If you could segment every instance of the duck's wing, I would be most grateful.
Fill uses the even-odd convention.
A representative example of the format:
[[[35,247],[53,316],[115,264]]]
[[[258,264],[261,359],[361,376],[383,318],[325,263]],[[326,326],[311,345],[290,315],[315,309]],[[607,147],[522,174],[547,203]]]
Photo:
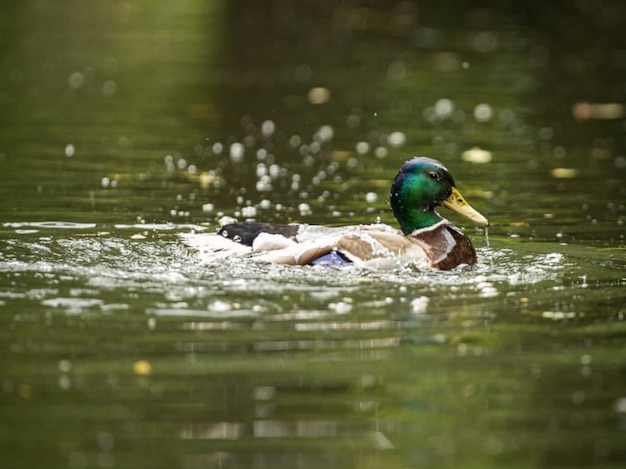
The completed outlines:
[[[476,263],[476,255],[473,245],[461,230],[446,220],[442,220],[439,224],[413,233],[407,237],[401,231],[384,224],[365,225],[331,228],[302,225],[293,244],[280,246],[273,250],[264,247],[271,247],[271,243],[255,243],[253,250],[258,253],[260,260],[290,264],[306,265],[329,253],[336,252],[357,266],[376,269],[387,269],[410,265],[419,268],[432,268],[448,270],[463,264],[472,265]]]
[[[244,256],[259,261],[292,265],[307,265],[330,253],[339,253],[346,259],[357,266],[366,268],[381,269],[393,268],[403,264],[411,263],[419,267],[431,266],[424,244],[418,239],[405,236],[398,230],[383,224],[336,227],[331,228],[318,225],[285,225],[258,223],[239,223],[224,226],[216,234],[182,235],[187,244],[213,260]]]
[[[363,229],[343,236],[338,240],[336,250],[361,267],[380,269],[394,268],[410,264],[420,268],[430,267],[431,263],[426,249],[419,240],[408,237],[398,230]]]
[[[258,260],[277,263],[296,265],[307,265],[324,255],[334,252],[338,253],[355,265],[361,267],[379,269],[393,268],[405,263],[412,263],[420,267],[426,267],[430,265],[426,252],[419,242],[411,238],[404,236],[401,232],[386,225],[378,224],[331,228],[312,226],[304,228],[296,237],[296,243],[277,249],[264,249],[270,245],[263,242],[263,237],[258,238],[259,242],[254,243],[253,250]]]

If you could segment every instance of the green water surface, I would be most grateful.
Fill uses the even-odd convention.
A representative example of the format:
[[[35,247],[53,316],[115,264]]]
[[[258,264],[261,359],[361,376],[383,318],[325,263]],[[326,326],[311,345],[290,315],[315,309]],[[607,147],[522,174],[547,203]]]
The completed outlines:
[[[626,459],[626,113],[626,40],[623,31],[626,9],[619,0],[568,2],[373,2],[127,1],[94,2],[35,0],[2,4],[0,19],[0,449],[2,468],[211,468],[621,467]],[[444,161],[469,202],[492,221],[488,234],[449,214],[475,243],[480,261],[474,269],[448,272],[390,271],[277,266],[230,260],[216,265],[182,243],[179,233],[215,231],[220,217],[336,225],[380,221],[395,224],[387,203],[388,186],[403,162],[416,154]],[[489,152],[488,161],[477,162],[475,147]]]

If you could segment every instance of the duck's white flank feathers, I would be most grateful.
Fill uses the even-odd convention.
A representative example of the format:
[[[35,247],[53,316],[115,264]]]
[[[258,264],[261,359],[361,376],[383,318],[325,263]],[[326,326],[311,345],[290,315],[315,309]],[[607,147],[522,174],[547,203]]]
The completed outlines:
[[[191,247],[210,259],[218,260],[230,257],[240,257],[244,256],[257,261],[296,265],[305,265],[331,251],[339,252],[359,267],[375,269],[389,269],[410,263],[418,267],[428,267],[432,265],[428,255],[428,246],[419,239],[412,236],[406,236],[400,231],[385,224],[373,224],[331,228],[315,225],[301,225],[295,241],[279,234],[261,233],[254,241],[252,246],[247,246],[216,234],[192,234],[182,235],[185,242]]]

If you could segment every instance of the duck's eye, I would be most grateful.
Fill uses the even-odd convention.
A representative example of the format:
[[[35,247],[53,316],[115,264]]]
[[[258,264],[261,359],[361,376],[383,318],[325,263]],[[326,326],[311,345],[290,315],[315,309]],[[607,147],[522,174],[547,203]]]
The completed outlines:
[[[428,173],[428,177],[436,181],[438,181],[440,180],[440,176],[437,172],[433,171],[431,171]]]

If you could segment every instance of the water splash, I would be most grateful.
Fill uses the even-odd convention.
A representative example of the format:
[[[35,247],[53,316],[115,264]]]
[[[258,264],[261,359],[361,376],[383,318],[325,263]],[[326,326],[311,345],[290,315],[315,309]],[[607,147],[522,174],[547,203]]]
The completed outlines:
[[[141,240],[133,237],[140,225],[117,225],[115,233],[104,236],[96,236],[99,226],[88,225],[94,236],[88,236],[82,231],[76,232],[73,224],[66,230],[59,229],[66,224],[36,224],[45,227],[41,233],[17,236],[6,241],[0,259],[0,271],[13,277],[41,279],[55,287],[46,291],[23,282],[25,291],[11,293],[35,299],[43,305],[72,314],[97,311],[106,312],[125,310],[124,304],[117,299],[114,305],[106,301],[108,292],[116,291],[151,299],[144,312],[154,317],[185,315],[209,318],[218,316],[253,317],[264,311],[280,312],[284,301],[290,303],[304,297],[307,303],[323,305],[323,317],[352,310],[352,297],[372,297],[375,303],[382,297],[407,296],[407,304],[419,297],[440,297],[452,299],[461,295],[490,299],[543,282],[556,286],[561,285],[564,274],[580,278],[580,271],[573,267],[565,254],[557,252],[531,252],[503,246],[498,242],[477,249],[479,263],[472,268],[460,268],[450,271],[421,270],[408,266],[389,271],[368,271],[356,267],[290,266],[258,263],[247,259],[225,259],[215,262],[181,243],[171,225],[149,225],[155,235]],[[205,228],[186,225],[177,227],[181,231]],[[15,231],[23,229],[23,224],[9,227]],[[228,305],[225,311],[220,310],[219,305]],[[379,308],[386,309],[384,301]]]
[[[41,221],[39,222],[11,222],[3,223],[2,226],[6,228],[34,228],[51,229],[64,230],[68,229],[79,230],[94,229],[97,225],[94,223],[79,223],[59,221]]]

